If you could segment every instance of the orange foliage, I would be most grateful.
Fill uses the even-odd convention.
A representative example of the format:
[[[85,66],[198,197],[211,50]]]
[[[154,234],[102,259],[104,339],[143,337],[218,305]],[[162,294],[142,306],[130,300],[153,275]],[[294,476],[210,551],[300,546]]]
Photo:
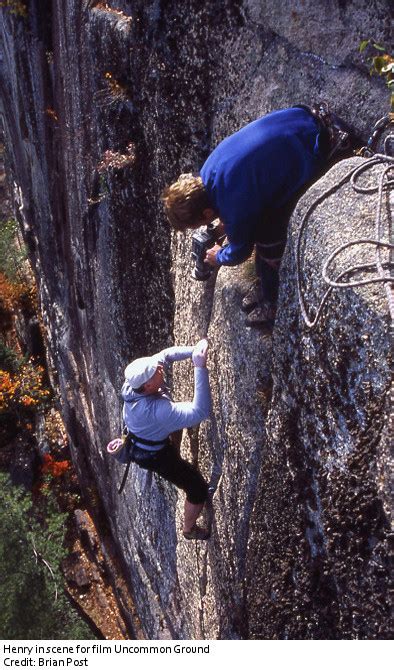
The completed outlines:
[[[61,476],[70,469],[71,465],[69,460],[60,461],[56,461],[50,454],[45,454],[43,458],[42,471],[43,474],[49,474],[56,478]]]
[[[44,387],[43,379],[44,371],[43,366],[35,365],[32,358],[27,363],[23,364],[16,373],[11,373],[0,369],[0,412],[5,412],[16,411],[19,409],[36,407],[49,397],[50,391]]]
[[[16,304],[18,304],[25,293],[26,289],[22,284],[18,283],[11,282],[4,274],[0,272],[0,306],[6,311],[11,312]]]

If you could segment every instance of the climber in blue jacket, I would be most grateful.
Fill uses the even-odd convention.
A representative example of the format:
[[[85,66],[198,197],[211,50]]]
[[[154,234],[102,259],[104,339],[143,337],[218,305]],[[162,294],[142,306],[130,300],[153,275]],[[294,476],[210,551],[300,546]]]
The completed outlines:
[[[248,124],[222,141],[209,156],[198,175],[184,174],[173,184],[164,190],[162,199],[171,225],[177,230],[184,231],[188,228],[197,228],[219,218],[229,243],[222,247],[216,245],[207,251],[206,262],[213,266],[238,265],[247,259],[256,247],[256,271],[260,280],[244,298],[242,308],[249,314],[246,324],[252,326],[273,322],[279,285],[278,271],[285,244],[288,220],[296,198],[302,188],[319,175],[327,161],[345,140],[346,132],[340,136],[339,119],[333,117],[323,104],[311,109],[303,105],[273,112]]]

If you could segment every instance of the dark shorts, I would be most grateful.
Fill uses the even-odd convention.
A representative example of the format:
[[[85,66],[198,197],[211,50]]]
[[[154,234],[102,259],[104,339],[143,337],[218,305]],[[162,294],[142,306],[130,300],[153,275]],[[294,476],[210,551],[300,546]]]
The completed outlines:
[[[157,473],[162,477],[186,492],[186,496],[188,501],[193,504],[200,504],[206,501],[208,493],[208,486],[203,477],[195,467],[185,460],[181,458],[174,446],[169,445],[157,452],[153,452],[137,447],[134,448],[132,460],[140,467]]]

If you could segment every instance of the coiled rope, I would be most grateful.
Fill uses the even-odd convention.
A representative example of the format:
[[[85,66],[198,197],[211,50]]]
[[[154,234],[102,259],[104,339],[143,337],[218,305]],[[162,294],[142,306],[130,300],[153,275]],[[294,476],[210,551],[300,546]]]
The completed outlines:
[[[376,154],[360,166],[354,167],[349,171],[335,184],[324,191],[307,209],[302,218],[296,242],[296,267],[298,296],[301,313],[306,326],[311,329],[316,326],[329,296],[333,289],[352,287],[375,283],[384,283],[391,317],[394,322],[394,296],[390,284],[394,281],[394,277],[390,272],[393,266],[391,261],[382,261],[381,255],[382,249],[394,250],[394,244],[382,241],[383,232],[382,227],[382,214],[383,194],[394,186],[394,179],[389,173],[394,170],[394,157],[381,154]],[[301,283],[301,246],[302,238],[310,216],[317,206],[349,180],[354,192],[366,194],[378,193],[375,223],[375,239],[361,238],[339,246],[334,250],[325,262],[322,269],[322,279],[328,286],[313,318],[309,315],[303,294]],[[328,277],[328,268],[335,258],[344,250],[350,247],[367,244],[374,245],[376,250],[374,263],[363,264],[352,266],[341,273],[333,280]],[[389,163],[381,172],[377,186],[364,187],[357,185],[357,180],[361,174],[375,165]],[[377,271],[378,276],[360,280],[348,281],[341,281],[343,277],[355,272],[367,272],[373,270]]]

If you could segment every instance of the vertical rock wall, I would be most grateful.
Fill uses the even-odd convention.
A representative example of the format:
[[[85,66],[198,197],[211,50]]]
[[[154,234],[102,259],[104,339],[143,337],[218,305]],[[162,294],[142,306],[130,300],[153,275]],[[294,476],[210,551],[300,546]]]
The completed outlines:
[[[392,428],[391,384],[392,346],[390,335],[392,324],[389,307],[390,284],[374,283],[343,287],[344,284],[375,280],[379,277],[375,244],[359,242],[368,239],[389,241],[392,222],[392,193],[383,190],[380,233],[375,230],[378,205],[378,183],[389,163],[371,166],[363,159],[352,159],[338,164],[302,198],[294,214],[283,264],[280,309],[274,336],[273,393],[266,426],[265,454],[254,511],[248,560],[248,609],[252,636],[299,639],[390,638],[388,586],[389,581],[390,485],[390,432]],[[327,285],[323,278],[323,265],[336,249],[339,253],[329,266],[328,275],[331,280],[342,274],[339,284],[325,296]],[[357,168],[362,170],[354,186],[371,189],[370,193],[357,193],[345,177]],[[297,287],[299,269],[302,302],[308,319],[317,324],[309,329],[302,315],[300,297]],[[379,251],[382,263],[389,263],[389,251],[382,247]],[[351,267],[369,265],[368,269],[350,272]]]
[[[263,560],[264,546],[277,544],[278,553],[297,532],[308,538],[308,527],[298,525],[284,529],[277,521],[284,514],[277,497],[281,481],[290,481],[293,466],[267,438],[265,419],[270,403],[271,341],[245,329],[238,305],[247,282],[246,268],[223,269],[205,285],[196,284],[190,277],[190,237],[172,239],[157,202],[162,187],[182,171],[197,170],[212,147],[221,139],[255,117],[278,107],[325,97],[332,100],[334,108],[366,136],[373,122],[386,111],[388,99],[383,83],[370,77],[358,54],[358,42],[371,36],[384,42],[389,33],[389,2],[294,2],[291,10],[269,1],[171,2],[56,0],[49,2],[30,0],[28,18],[12,16],[2,8],[2,54],[0,76],[3,120],[14,181],[15,202],[40,284],[41,301],[48,332],[48,349],[62,394],[63,411],[82,485],[104,509],[123,558],[146,637],[199,638],[265,636],[384,635],[375,606],[370,611],[371,624],[361,629],[351,623],[342,628],[332,614],[302,617],[296,629],[285,627],[299,595],[291,590],[289,606],[282,592],[267,604],[265,593],[280,561],[272,548],[271,561]],[[207,331],[213,342],[210,366],[215,407],[215,420],[184,437],[183,449],[217,488],[213,502],[213,539],[205,545],[178,540],[183,498],[171,487],[135,469],[122,496],[116,494],[120,469],[105,458],[102,447],[119,429],[119,393],[124,365],[136,356],[152,353],[173,342],[192,343]],[[276,350],[274,403],[287,373],[286,355],[292,357],[285,321]],[[184,362],[174,370],[176,398],[191,395],[191,370]],[[337,424],[331,423],[319,448],[324,451],[338,432]],[[304,434],[297,420],[291,450],[296,453]],[[340,484],[336,506],[339,511],[350,504]],[[314,612],[320,605],[312,598],[303,600],[303,611]],[[360,546],[352,543],[350,553],[358,561]],[[272,515],[272,522],[260,528],[257,520]],[[308,396],[309,410],[317,403],[312,391]],[[295,509],[304,509],[302,499],[294,498]],[[259,490],[251,531],[251,512]],[[291,402],[299,406],[302,389]],[[278,479],[271,496],[271,477]],[[316,568],[305,562],[307,575]],[[258,587],[249,578],[255,571]],[[331,366],[328,352],[323,367]],[[328,571],[335,569],[335,554]],[[289,298],[288,309],[297,309]]]

